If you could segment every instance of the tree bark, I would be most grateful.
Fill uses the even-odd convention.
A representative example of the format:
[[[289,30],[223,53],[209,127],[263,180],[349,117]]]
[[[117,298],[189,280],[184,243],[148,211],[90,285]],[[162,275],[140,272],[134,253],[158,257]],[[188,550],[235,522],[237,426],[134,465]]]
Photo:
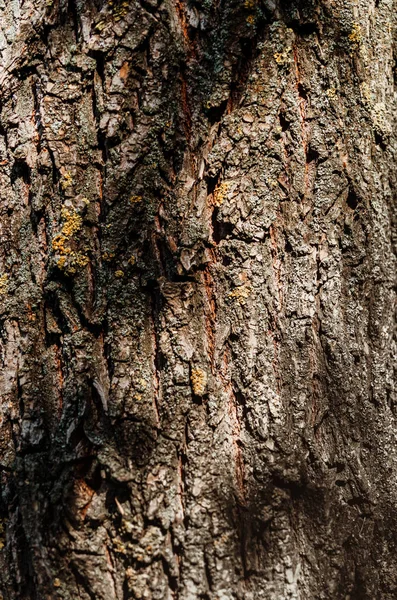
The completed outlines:
[[[397,598],[397,445],[395,375],[396,58],[396,4],[390,0],[4,0],[0,2],[0,210],[0,411],[0,587],[3,600],[48,599],[79,600],[279,600],[290,599],[391,600]]]

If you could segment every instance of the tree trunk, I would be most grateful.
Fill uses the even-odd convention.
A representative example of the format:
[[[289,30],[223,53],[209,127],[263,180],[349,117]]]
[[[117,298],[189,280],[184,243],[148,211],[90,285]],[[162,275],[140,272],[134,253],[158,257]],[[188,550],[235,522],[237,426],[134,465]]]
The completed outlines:
[[[1,428],[0,585],[3,600],[43,599],[84,600],[277,600],[292,599],[391,600],[397,598],[397,400],[394,392],[395,314],[395,212],[397,158],[395,42],[396,4],[389,0],[4,0],[0,1],[0,148],[1,206],[0,283]]]

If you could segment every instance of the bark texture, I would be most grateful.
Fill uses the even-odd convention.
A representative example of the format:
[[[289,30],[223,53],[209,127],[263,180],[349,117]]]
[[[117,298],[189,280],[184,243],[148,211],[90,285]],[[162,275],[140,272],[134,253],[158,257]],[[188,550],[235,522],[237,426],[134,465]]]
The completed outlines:
[[[387,0],[0,0],[0,398],[0,587],[3,600],[125,600],[130,598],[153,600],[391,600],[397,598],[397,442],[395,380],[395,229],[397,144],[395,47],[396,3]]]

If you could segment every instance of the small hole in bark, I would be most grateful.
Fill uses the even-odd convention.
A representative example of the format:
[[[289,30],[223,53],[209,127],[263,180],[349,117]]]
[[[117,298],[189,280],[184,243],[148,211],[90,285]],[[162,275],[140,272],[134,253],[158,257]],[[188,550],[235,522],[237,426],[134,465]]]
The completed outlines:
[[[25,65],[16,71],[16,76],[17,76],[19,80],[26,80],[30,75],[37,74],[37,69],[35,65]]]
[[[72,23],[73,23],[76,40],[76,42],[79,38],[79,19],[78,8],[76,2],[73,0],[69,0],[68,5],[68,9],[67,11],[70,16]]]
[[[119,510],[115,499],[116,497],[118,502],[121,506],[125,503],[129,501],[130,493],[128,488],[126,485],[125,487],[119,484],[111,482],[112,483],[107,484],[112,486],[107,492],[105,505],[109,512],[119,513]]]
[[[208,119],[211,125],[216,123],[220,121],[226,109],[228,100],[225,100],[218,106],[211,107],[207,109],[207,113]]]
[[[214,242],[217,244],[223,239],[224,239],[231,235],[234,228],[234,226],[230,223],[219,221],[218,222],[217,217],[219,212],[218,208],[215,208],[212,215],[213,237]]]
[[[35,211],[32,206],[32,195],[33,194],[29,193],[29,201],[31,208],[30,215],[30,219],[32,227],[33,232],[37,235],[38,227],[38,225],[43,218],[44,220],[44,209],[42,208],[39,210]]]
[[[156,6],[152,6],[149,2],[142,0],[141,1],[142,7],[148,12],[152,14],[156,14],[157,10],[157,8]],[[189,26],[189,32],[191,28]],[[191,37],[190,34],[191,33],[189,33],[189,37]]]
[[[284,113],[280,112],[279,116],[279,120],[282,131],[284,132],[288,129],[290,125],[288,121],[286,120],[285,115]]]
[[[208,195],[211,195],[214,191],[218,183],[219,179],[219,174],[218,174],[214,177],[208,177],[207,182],[207,191]]]
[[[352,230],[349,224],[347,223],[345,223],[344,226],[344,234],[348,236],[350,236],[352,234]]]
[[[319,153],[314,149],[310,147],[309,148],[307,152],[306,161],[308,163],[318,160],[319,156]]]
[[[87,442],[87,441],[83,425],[82,423],[79,423],[73,431],[69,437],[69,443],[72,448],[76,448],[81,442]]]
[[[365,498],[361,497],[354,497],[346,501],[349,506],[353,506],[357,505],[359,506],[364,504],[368,502],[367,501]]]
[[[228,256],[224,256],[222,259],[222,262],[223,266],[229,266],[232,262],[232,258]]]
[[[308,96],[307,97],[307,92],[304,87],[302,83],[298,83],[298,91],[299,95],[302,99],[307,100]]]
[[[347,202],[348,207],[352,209],[353,210],[355,210],[358,204],[358,199],[356,194],[354,190],[352,189],[350,189],[348,195],[346,202]]]
[[[97,464],[92,470],[92,472],[90,472],[86,478],[87,483],[93,490],[97,492],[101,487],[102,484],[101,465]]]
[[[25,161],[15,161],[11,173],[11,183],[13,184],[18,178],[22,178],[25,184],[30,184],[31,180],[30,175],[30,168]]]
[[[383,150],[387,149],[386,148],[386,145],[382,137],[379,133],[375,132],[374,134],[375,140],[376,145],[377,145]]]
[[[317,33],[318,30],[317,25],[315,22],[304,23],[300,23],[295,21],[295,22],[291,24],[291,28],[295,31],[295,33],[303,37],[311,35]]]

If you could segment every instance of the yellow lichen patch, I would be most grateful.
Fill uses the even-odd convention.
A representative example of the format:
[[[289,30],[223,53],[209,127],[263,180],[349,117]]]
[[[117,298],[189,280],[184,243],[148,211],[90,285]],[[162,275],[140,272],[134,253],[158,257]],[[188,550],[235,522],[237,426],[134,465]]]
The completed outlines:
[[[63,221],[61,232],[56,235],[52,242],[52,250],[60,256],[57,261],[57,265],[59,269],[67,271],[70,274],[74,274],[79,267],[83,267],[87,265],[89,261],[89,257],[80,252],[72,251],[70,244],[71,239],[75,234],[81,230],[83,222],[81,216],[73,209],[62,207],[61,214]]]
[[[289,54],[291,49],[287,49],[283,52],[276,52],[274,55],[275,60],[277,64],[282,65],[288,64],[290,62],[290,58]]]
[[[335,99],[337,95],[336,93],[336,89],[334,88],[328,88],[326,91],[327,96],[331,99]]]
[[[118,278],[120,278],[124,277],[124,272],[122,270],[118,270],[115,272],[115,276]]]
[[[255,16],[253,15],[249,15],[246,20],[249,25],[253,25],[255,22]]]
[[[63,190],[64,190],[73,185],[73,179],[71,173],[68,171],[64,173],[61,180],[60,179],[60,184]]]
[[[214,192],[213,201],[214,205],[218,207],[222,205],[224,201],[228,191],[230,187],[230,183],[226,182],[222,182],[220,186],[216,188]]]
[[[80,215],[74,210],[70,210],[64,207],[61,212],[61,215],[65,222],[62,228],[62,232],[66,237],[70,237],[79,231],[82,227],[82,219]]]
[[[70,256],[71,258],[71,262],[72,266],[84,267],[85,266],[89,263],[89,258],[85,255],[79,252],[72,252]]]
[[[53,582],[53,586],[57,588],[61,586],[61,580],[60,582],[59,578],[55,578]]]
[[[249,10],[253,10],[251,9],[255,8],[256,3],[255,0],[245,0],[244,5],[245,8]]]
[[[128,262],[130,265],[134,265],[136,263],[136,259],[135,256],[132,255],[128,261]]]
[[[114,19],[116,22],[120,20],[125,17],[128,13],[128,2],[124,1],[118,6],[113,10],[113,15]]]
[[[67,243],[67,237],[61,234],[57,234],[54,238],[52,242],[52,247],[54,251],[60,253],[58,254],[64,255],[69,254],[71,251],[70,247],[66,245]]]
[[[232,292],[229,293],[229,297],[234,299],[235,301],[241,305],[245,305],[247,299],[250,295],[251,291],[251,287],[247,284],[235,288]]]
[[[99,32],[103,31],[105,28],[107,24],[106,23],[103,19],[96,24],[94,29]]]
[[[7,294],[8,290],[8,275],[6,274],[2,274],[4,275],[0,276],[0,295],[4,295]]]
[[[194,368],[191,372],[191,383],[193,391],[195,395],[200,396],[204,393],[207,383],[207,376],[205,372],[200,368]]]
[[[142,201],[143,197],[138,195],[132,195],[129,200],[131,204],[133,204],[138,203]]]
[[[127,550],[124,544],[119,537],[117,537],[113,539],[113,547],[115,552],[121,554],[126,554],[127,552]]]
[[[62,256],[58,259],[57,264],[58,268],[61,270],[63,270],[65,268],[66,264],[66,257],[64,256]]]
[[[360,27],[359,23],[354,23],[352,29],[351,33],[349,35],[349,40],[350,40],[352,44],[358,45],[361,43],[362,39],[361,27]]]

